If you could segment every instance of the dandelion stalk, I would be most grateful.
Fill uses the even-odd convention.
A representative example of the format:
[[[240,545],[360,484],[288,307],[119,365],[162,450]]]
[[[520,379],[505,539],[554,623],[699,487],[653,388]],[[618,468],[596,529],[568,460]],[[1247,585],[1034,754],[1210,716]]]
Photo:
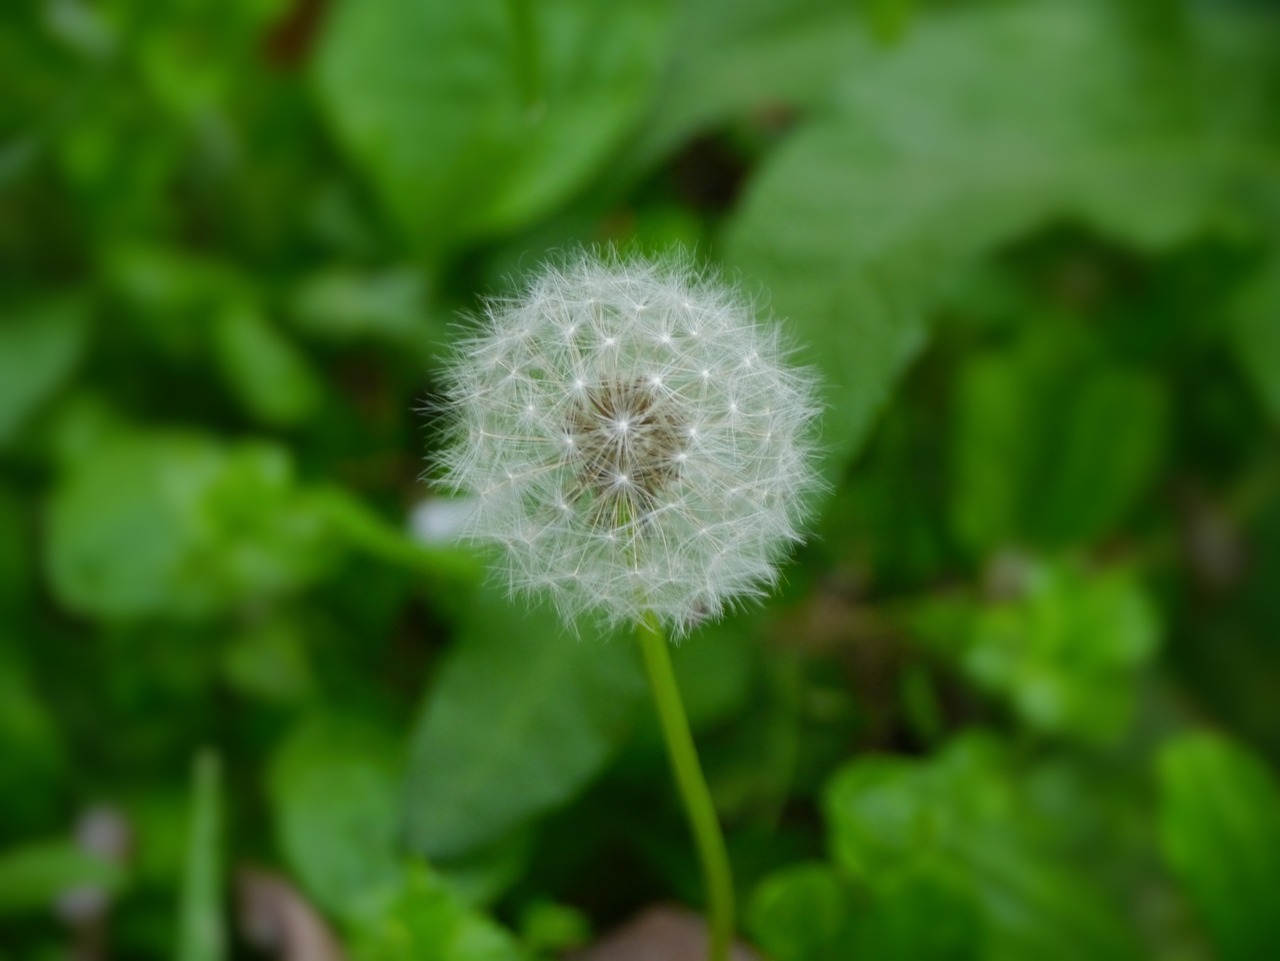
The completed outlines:
[[[672,768],[696,845],[705,883],[710,917],[710,938],[709,961],[727,961],[734,928],[734,896],[732,875],[724,840],[697,753],[674,673],[665,631],[651,614],[638,623],[637,632]]]

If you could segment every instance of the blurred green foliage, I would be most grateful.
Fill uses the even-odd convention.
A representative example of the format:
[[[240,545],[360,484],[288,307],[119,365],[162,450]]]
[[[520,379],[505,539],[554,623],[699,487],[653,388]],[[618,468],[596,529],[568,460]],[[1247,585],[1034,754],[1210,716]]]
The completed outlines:
[[[652,901],[700,902],[700,884],[629,638],[573,637],[547,611],[510,604],[484,576],[484,562],[432,533],[443,507],[421,467],[439,435],[431,410],[437,360],[485,295],[502,295],[548,253],[592,242],[685,249],[726,268],[778,316],[825,381],[824,467],[834,489],[779,598],[694,633],[675,657],[742,889],[745,935],[773,961],[1267,958],[1280,940],[1280,693],[1280,16],[1261,0],[679,0],[429,3],[422,0],[15,0],[0,18],[0,959],[115,957],[213,961],[278,953],[244,917],[263,910],[243,869],[268,870],[310,924],[358,961],[533,961],[582,945]],[[98,837],[106,810],[125,836]]]

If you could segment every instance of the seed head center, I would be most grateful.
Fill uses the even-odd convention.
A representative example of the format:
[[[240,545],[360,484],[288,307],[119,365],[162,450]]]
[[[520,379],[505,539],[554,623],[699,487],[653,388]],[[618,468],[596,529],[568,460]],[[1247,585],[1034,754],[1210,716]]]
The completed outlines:
[[[652,508],[660,492],[673,483],[678,476],[685,432],[672,401],[655,390],[652,385],[637,381],[614,382],[593,386],[569,409],[565,430],[568,437],[575,499],[587,498],[593,504],[592,519],[612,523],[640,520]]]

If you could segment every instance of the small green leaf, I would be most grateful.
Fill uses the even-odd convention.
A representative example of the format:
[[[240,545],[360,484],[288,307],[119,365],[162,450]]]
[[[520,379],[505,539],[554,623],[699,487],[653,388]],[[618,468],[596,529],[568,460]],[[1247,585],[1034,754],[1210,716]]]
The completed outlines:
[[[59,298],[5,311],[0,323],[0,449],[10,442],[31,416],[67,379],[85,346],[89,331],[87,304],[79,299]]]
[[[105,280],[109,288],[124,304],[135,337],[139,333],[174,359],[186,361],[199,359],[206,348],[209,319],[215,311],[229,301],[245,296],[248,283],[232,266],[219,259],[195,255],[171,247],[123,242],[108,247],[104,257]]]
[[[749,928],[773,961],[842,961],[849,958],[873,958],[879,961],[962,961],[983,957],[984,935],[978,907],[968,890],[936,868],[915,867],[906,871],[896,870],[877,878],[873,886],[856,886],[836,868],[821,863],[788,867],[763,882],[752,899],[747,916]]]
[[[289,312],[298,331],[316,338],[341,343],[362,340],[381,341],[393,346],[407,347],[419,352],[443,339],[442,325],[429,313],[428,281],[424,271],[409,264],[370,271],[344,267],[333,267],[309,276],[292,292]]]
[[[354,961],[523,961],[525,957],[512,936],[486,916],[466,908],[443,880],[423,866],[419,865],[405,871],[405,881],[377,915],[354,924],[351,938]]]
[[[297,620],[277,618],[250,626],[236,633],[230,640],[223,654],[222,672],[228,683],[242,693],[267,701],[288,704],[306,700],[314,691],[315,683],[301,624]]]
[[[314,413],[322,397],[321,382],[304,355],[251,305],[236,302],[230,305],[218,315],[213,331],[213,347],[224,377],[244,407],[263,423],[275,426],[287,426],[299,423]]]
[[[1280,941],[1280,915],[1276,910],[1276,892],[1280,890],[1280,788],[1273,773],[1248,751],[1212,733],[1181,736],[1164,747],[1157,762],[1160,787],[1159,830],[1164,856],[1206,925],[1221,961],[1252,961],[1269,955]]]
[[[824,864],[793,865],[767,878],[756,890],[746,911],[746,924],[761,948],[775,961],[835,961],[850,957],[858,932],[854,893],[848,881],[836,869]]]
[[[221,961],[226,955],[226,934],[223,924],[222,886],[223,882],[222,853],[223,836],[222,813],[222,778],[219,758],[207,750],[197,757],[194,768],[193,787],[184,877],[180,897],[178,944],[175,954],[177,961]]]
[[[521,940],[528,951],[540,954],[560,953],[585,946],[591,940],[591,923],[589,918],[582,910],[545,900],[538,900],[527,906],[522,912],[519,930]]]
[[[911,617],[922,639],[956,662],[977,686],[1007,698],[1024,722],[1033,730],[1095,742],[1113,741],[1127,731],[1134,707],[1136,672],[1151,658],[1159,639],[1159,627],[1154,607],[1130,570],[1117,569],[1090,573],[1068,563],[1048,565],[1021,558],[1016,569],[1018,598],[994,603],[950,599],[918,605]]]
[[[54,588],[62,602],[75,611],[109,617],[158,615],[199,616],[248,599],[265,597],[306,584],[326,568],[332,552],[324,520],[298,492],[286,450],[259,442],[227,447],[196,434],[157,433],[120,436],[72,462],[55,491],[49,509],[47,564]]]
[[[861,934],[859,950],[854,956],[897,961],[975,961],[986,956],[984,923],[977,903],[969,890],[939,869],[917,869],[894,874],[879,885],[873,911]]]
[[[399,799],[399,776],[395,741],[365,723],[328,716],[303,724],[280,746],[271,764],[270,787],[280,845],[293,872],[319,904],[342,917],[366,916],[395,891],[403,878],[396,842]]]
[[[824,796],[834,861],[873,887],[881,898],[891,899],[893,879],[923,871],[922,888],[899,891],[908,905],[900,909],[909,917],[932,899],[946,902],[944,929],[930,949],[942,957],[965,957],[973,942],[965,932],[978,927],[986,931],[987,957],[1004,961],[1033,957],[1051,961],[1074,961],[1080,957],[1133,961],[1141,955],[1136,939],[1118,912],[1090,880],[1060,861],[1045,842],[1046,832],[1013,775],[1009,760],[997,742],[978,736],[959,738],[936,757],[920,761],[885,757],[860,758],[836,773]],[[892,919],[892,901],[883,935],[893,944],[909,923]],[[968,901],[976,907],[977,922],[971,921]]]
[[[574,639],[548,609],[522,610],[486,587],[473,596],[469,614],[416,723],[411,746],[406,814],[409,846],[433,859],[457,859],[570,800],[597,775],[623,740],[644,697],[643,674],[630,637]]]

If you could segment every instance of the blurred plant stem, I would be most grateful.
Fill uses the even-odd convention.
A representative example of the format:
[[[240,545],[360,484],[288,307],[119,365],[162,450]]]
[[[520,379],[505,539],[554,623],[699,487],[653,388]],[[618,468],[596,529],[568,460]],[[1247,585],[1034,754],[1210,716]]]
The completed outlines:
[[[710,937],[709,961],[727,961],[734,928],[734,900],[732,876],[724,840],[711,797],[699,760],[675,676],[665,632],[655,617],[649,615],[637,625],[637,632],[660,721],[666,746],[679,791],[694,837],[702,868],[708,901]]]
[[[222,925],[220,892],[221,886],[221,765],[218,755],[211,750],[204,750],[197,756],[194,767],[192,812],[188,838],[184,884],[180,896],[179,942],[176,956],[179,961],[222,961],[226,954],[226,936]]]

